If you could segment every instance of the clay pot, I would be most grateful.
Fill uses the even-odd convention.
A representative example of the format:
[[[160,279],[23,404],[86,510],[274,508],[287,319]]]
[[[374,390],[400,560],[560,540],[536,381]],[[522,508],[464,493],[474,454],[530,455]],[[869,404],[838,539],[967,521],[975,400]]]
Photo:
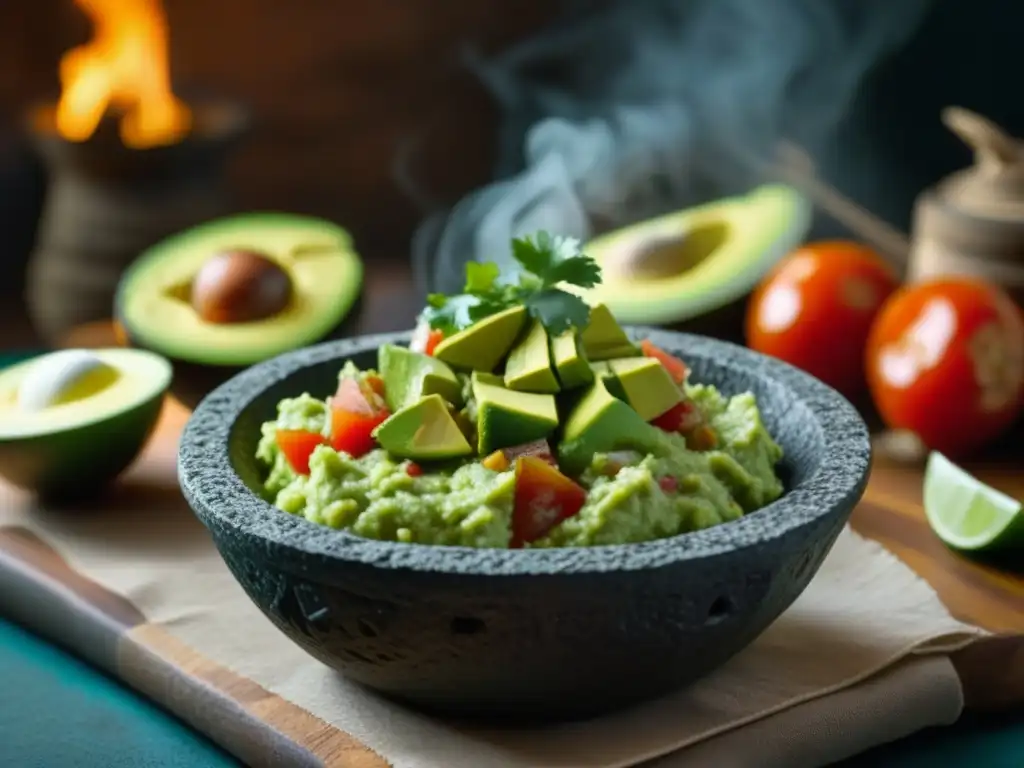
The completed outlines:
[[[975,165],[951,175],[920,195],[914,208],[913,239],[908,276],[913,281],[944,275],[968,275],[981,277],[1005,287],[1020,306],[1024,307],[1024,143],[1006,134],[987,119],[962,108],[950,107],[943,112],[943,122],[975,151]]]
[[[124,268],[146,248],[173,233],[230,211],[231,203],[223,184],[223,162],[248,125],[247,115],[239,108],[226,102],[195,103],[196,130],[180,143],[143,150],[128,149],[119,141],[113,121],[105,122],[101,130],[86,142],[74,143],[63,139],[54,128],[52,105],[38,108],[29,115],[29,134],[50,172],[50,183],[33,253],[28,264],[27,295],[29,314],[39,336],[56,346],[76,325],[110,318],[115,290]]]

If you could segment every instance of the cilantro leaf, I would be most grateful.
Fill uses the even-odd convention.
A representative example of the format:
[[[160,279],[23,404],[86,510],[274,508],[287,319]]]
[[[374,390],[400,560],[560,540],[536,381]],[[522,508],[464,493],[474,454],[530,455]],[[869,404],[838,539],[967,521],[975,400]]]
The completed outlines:
[[[529,236],[513,239],[512,244],[513,256],[525,270],[537,276],[543,280],[552,260],[553,255],[550,248],[543,246],[549,238],[545,233],[538,233],[536,244]]]
[[[478,301],[474,296],[464,295],[447,297],[442,294],[431,294],[427,299],[428,305],[421,314],[421,318],[427,322],[432,329],[440,330],[447,336],[472,324],[471,309]]]
[[[573,238],[554,236],[542,231],[537,234],[533,240],[529,237],[513,239],[513,255],[523,268],[539,278],[544,287],[550,287],[565,282],[583,287],[592,287],[601,281],[601,268],[593,259],[582,253],[579,240]]]
[[[533,294],[525,299],[524,303],[529,313],[543,324],[550,334],[557,335],[567,330],[571,327],[584,328],[589,321],[590,307],[579,297],[558,288],[547,288]]]
[[[500,269],[497,264],[490,262],[483,263],[475,261],[471,261],[466,264],[466,279],[464,293],[480,295],[494,290],[496,281],[500,275]]]
[[[579,239],[557,236],[541,231],[534,235],[512,239],[512,255],[522,268],[515,283],[502,283],[500,269],[497,264],[472,261],[466,264],[466,278],[463,293],[455,296],[431,294],[421,316],[432,328],[442,330],[446,335],[463,329],[489,316],[521,304],[554,335],[573,327],[584,328],[589,320],[589,307],[581,298],[558,287],[561,283],[589,288],[601,283],[601,268],[594,260],[582,252]]]
[[[552,285],[564,282],[586,288],[592,287],[600,283],[602,275],[600,266],[592,259],[586,256],[574,256],[563,260],[554,265],[549,272],[549,280]]]
[[[470,323],[475,323],[489,316],[497,313],[509,308],[510,304],[499,295],[495,297],[481,299],[469,307],[467,312]]]

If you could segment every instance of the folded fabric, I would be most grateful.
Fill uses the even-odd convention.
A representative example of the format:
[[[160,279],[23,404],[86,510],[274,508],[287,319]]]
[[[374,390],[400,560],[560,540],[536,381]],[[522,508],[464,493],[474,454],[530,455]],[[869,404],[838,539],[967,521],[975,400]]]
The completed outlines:
[[[586,722],[532,730],[470,727],[434,719],[392,703],[346,680],[300,650],[264,618],[233,579],[206,533],[182,500],[175,485],[173,444],[157,442],[120,493],[103,509],[75,515],[31,508],[28,498],[0,485],[0,525],[26,526],[58,550],[77,571],[131,601],[150,621],[190,647],[365,743],[398,768],[517,766],[600,768],[632,765],[659,757],[663,766],[732,765],[820,765],[927,726],[948,723],[957,717],[963,705],[961,686],[947,654],[986,634],[951,618],[929,585],[883,548],[846,529],[804,593],[762,636],[728,663],[685,690],[627,711]]]

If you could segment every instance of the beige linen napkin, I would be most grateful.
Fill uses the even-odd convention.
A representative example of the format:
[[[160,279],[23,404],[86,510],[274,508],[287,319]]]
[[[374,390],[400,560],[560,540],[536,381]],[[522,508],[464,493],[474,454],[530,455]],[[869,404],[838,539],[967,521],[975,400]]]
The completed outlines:
[[[599,768],[634,765],[656,758],[660,768],[702,766],[817,766],[925,727],[954,721],[963,707],[961,686],[947,654],[985,633],[952,619],[930,587],[887,551],[848,530],[843,532],[815,579],[791,608],[748,648],[718,670],[687,689],[633,710],[583,723],[532,730],[494,730],[439,721],[388,702],[346,681],[301,651],[263,617],[230,576],[203,527],[192,516],[173,485],[174,456],[170,450],[156,451],[131,480],[135,487],[116,496],[101,510],[67,514],[32,508],[29,500],[0,485],[0,524],[28,526],[58,550],[75,569],[134,603],[150,620],[196,650],[363,741],[398,768],[520,766]]]

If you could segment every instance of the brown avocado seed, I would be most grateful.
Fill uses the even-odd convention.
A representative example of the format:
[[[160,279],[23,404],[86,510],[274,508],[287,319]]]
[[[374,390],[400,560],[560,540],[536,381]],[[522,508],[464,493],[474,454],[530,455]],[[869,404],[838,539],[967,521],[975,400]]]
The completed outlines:
[[[191,304],[199,316],[206,322],[218,324],[243,323],[266,319],[283,310],[289,303],[292,293],[292,282],[287,272],[271,258],[252,250],[236,249],[220,252],[205,262],[194,277],[191,287]]]

